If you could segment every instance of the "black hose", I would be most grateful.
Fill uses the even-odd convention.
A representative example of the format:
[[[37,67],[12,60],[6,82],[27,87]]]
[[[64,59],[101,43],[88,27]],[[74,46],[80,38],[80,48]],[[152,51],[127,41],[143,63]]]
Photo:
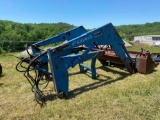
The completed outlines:
[[[42,72],[38,71],[34,68],[34,65],[41,65],[41,61],[42,62],[39,58],[47,53],[47,51],[43,53],[36,56],[31,55],[28,51],[27,53],[28,53],[30,57],[26,58],[23,59],[19,58],[20,59],[20,63],[19,61],[16,66],[16,70],[20,72],[24,72],[24,76],[26,77],[32,88],[33,89],[31,89],[33,93],[34,91],[36,101],[38,102],[36,103],[43,104],[44,104],[46,100],[45,99],[44,95],[41,90],[40,90],[38,86],[40,81],[42,77]],[[30,71],[32,71],[35,70],[35,75],[34,79],[31,74],[30,76]],[[25,62],[29,64],[27,67],[23,66],[24,61]],[[23,68],[25,69],[23,70],[18,69],[19,65],[22,69]],[[45,87],[49,84],[47,82],[47,85]]]

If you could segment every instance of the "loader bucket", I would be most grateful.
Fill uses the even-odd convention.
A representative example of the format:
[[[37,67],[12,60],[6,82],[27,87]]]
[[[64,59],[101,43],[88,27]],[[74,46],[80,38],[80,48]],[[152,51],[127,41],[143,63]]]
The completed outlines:
[[[158,64],[157,64],[153,61],[149,52],[143,52],[145,53],[138,54],[136,58],[136,67],[138,72],[141,73],[146,74],[150,73],[154,70],[155,66],[156,68]]]
[[[145,51],[139,52],[132,51],[128,51],[129,54],[133,61],[133,65],[135,66],[133,66],[137,72],[144,74],[147,74],[153,71],[155,67],[157,67],[158,64],[153,61],[150,53]],[[102,49],[105,50],[105,54],[99,57],[98,58],[102,65],[106,65],[106,61],[108,64],[109,65],[114,65],[116,67],[124,68],[124,63],[115,53],[111,48],[107,48],[109,49]]]

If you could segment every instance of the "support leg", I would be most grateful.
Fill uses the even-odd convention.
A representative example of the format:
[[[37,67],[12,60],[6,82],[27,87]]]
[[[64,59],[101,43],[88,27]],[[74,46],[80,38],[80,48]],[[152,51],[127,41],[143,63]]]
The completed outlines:
[[[96,79],[97,76],[96,71],[95,65],[96,63],[96,58],[93,58],[91,62],[91,69],[92,75],[92,79]]]
[[[83,63],[79,63],[80,72],[80,73],[84,73],[85,71],[84,72],[84,67],[80,65],[80,64],[84,64]]]

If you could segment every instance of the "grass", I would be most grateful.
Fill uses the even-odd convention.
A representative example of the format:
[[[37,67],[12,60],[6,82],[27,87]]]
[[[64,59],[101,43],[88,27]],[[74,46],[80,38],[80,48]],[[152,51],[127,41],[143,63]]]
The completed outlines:
[[[133,46],[128,48],[128,50],[132,50],[140,52],[142,47],[144,50],[148,50],[152,53],[154,53],[158,52],[159,53],[160,52],[160,48],[157,46],[155,47],[141,43],[133,43],[132,42]]]
[[[96,119],[109,120],[113,119],[122,120],[126,119],[129,120],[142,120],[146,119],[153,120],[160,120],[160,66],[157,67],[153,73],[145,75],[137,73],[137,74],[130,75],[129,73],[114,67],[103,67],[98,60],[96,65],[97,71],[100,75],[96,80],[92,80],[89,73],[83,74],[78,74],[69,76],[69,96],[65,99],[59,99],[55,96],[55,92],[53,90],[53,84],[51,81],[45,92],[47,103],[42,109],[34,100],[34,96],[31,91],[30,86],[23,74],[16,71],[15,66],[19,59],[9,56],[0,56],[0,62],[3,67],[3,74],[0,78],[0,120],[14,119],[15,120],[21,119],[30,120],[45,119],[49,120],[56,119],[67,119],[71,120],[80,119]],[[143,46],[152,52],[156,52],[160,51],[160,47]],[[129,48],[130,49],[140,51],[140,47],[136,43],[135,47]],[[78,72],[79,70],[78,65],[69,72]],[[90,60],[85,63],[90,65]]]

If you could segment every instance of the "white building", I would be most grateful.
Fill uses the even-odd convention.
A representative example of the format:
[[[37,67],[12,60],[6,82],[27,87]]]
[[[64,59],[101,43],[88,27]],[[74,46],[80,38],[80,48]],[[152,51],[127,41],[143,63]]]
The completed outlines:
[[[134,37],[134,41],[142,43],[146,43],[147,44],[156,46],[160,46],[160,35],[146,35],[142,36],[136,36]]]

